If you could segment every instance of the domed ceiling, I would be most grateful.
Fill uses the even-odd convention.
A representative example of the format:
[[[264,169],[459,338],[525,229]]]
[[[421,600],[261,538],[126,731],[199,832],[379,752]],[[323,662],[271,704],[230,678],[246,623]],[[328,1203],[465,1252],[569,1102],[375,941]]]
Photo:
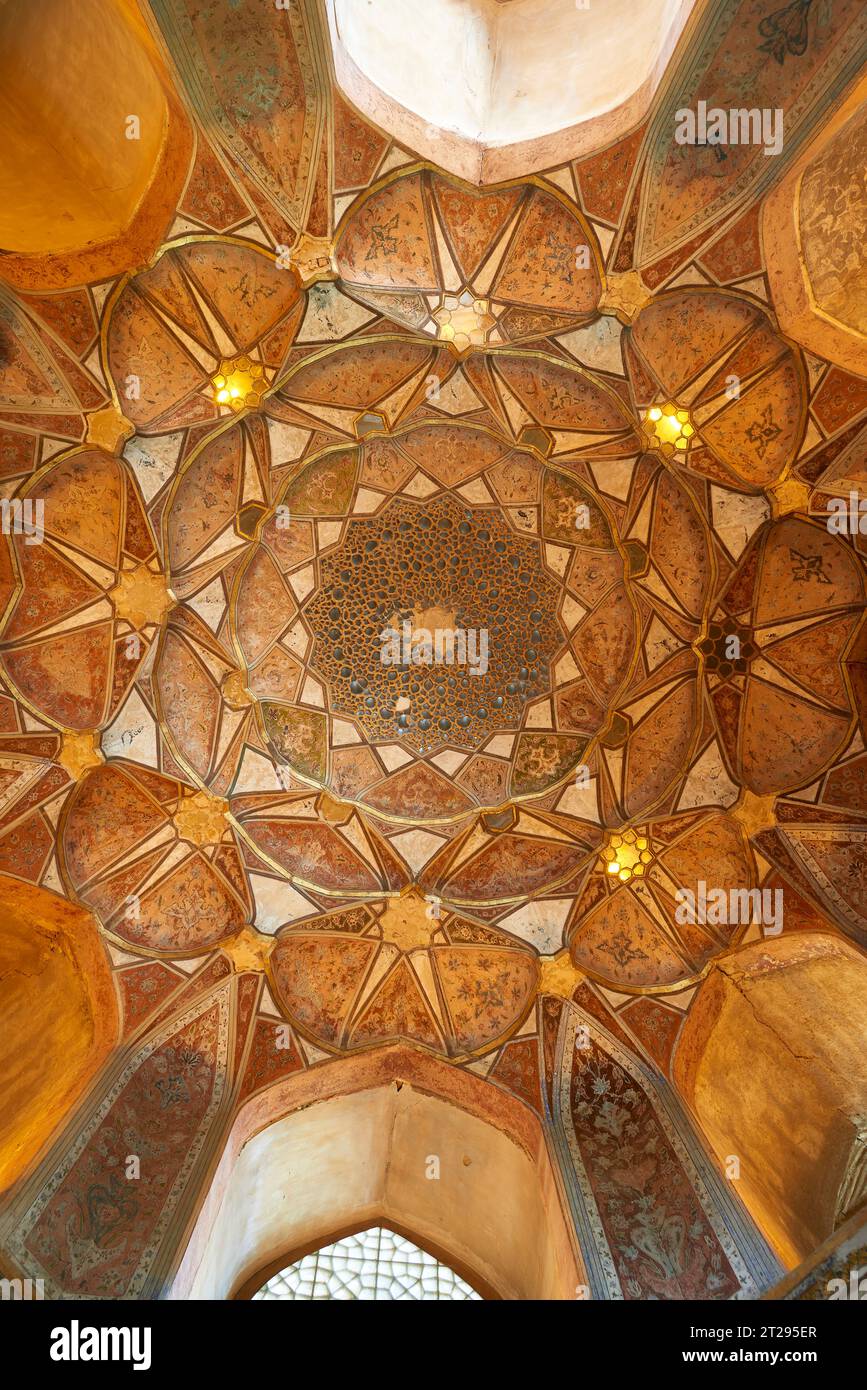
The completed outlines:
[[[90,910],[113,960],[129,1032],[217,959],[267,974],[261,1010],[291,1027],[303,1064],[397,1039],[493,1074],[523,1095],[529,1084],[516,1049],[536,1031],[535,998],[582,988],[617,1011],[635,1046],[662,1062],[708,964],[760,928],[679,922],[678,889],[783,887],[788,930],[820,923],[866,942],[864,748],[865,540],[827,527],[829,500],[865,482],[867,382],[781,333],[770,292],[760,210],[777,162],[751,150],[677,146],[662,96],[643,125],[597,151],[512,182],[476,188],[437,168],[358,115],[330,79],[323,21],[305,4],[263,21],[260,6],[153,0],[148,19],[196,134],[184,190],[146,264],[81,284],[19,254],[0,293],[0,468],[12,518],[0,552],[3,616],[0,638],[0,870]],[[715,99],[784,107],[793,146],[806,138],[849,75],[859,7],[840,2],[820,23],[805,5],[756,17],[749,6],[714,5],[673,61]]]

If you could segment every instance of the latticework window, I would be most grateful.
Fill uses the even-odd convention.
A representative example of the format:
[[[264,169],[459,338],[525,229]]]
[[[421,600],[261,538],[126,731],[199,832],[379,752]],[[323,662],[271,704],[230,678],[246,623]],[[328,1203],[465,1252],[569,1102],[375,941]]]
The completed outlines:
[[[253,1296],[257,1300],[479,1300],[481,1296],[452,1270],[405,1238],[387,1229],[375,1227],[360,1233],[346,1237],[307,1256],[276,1274]]]

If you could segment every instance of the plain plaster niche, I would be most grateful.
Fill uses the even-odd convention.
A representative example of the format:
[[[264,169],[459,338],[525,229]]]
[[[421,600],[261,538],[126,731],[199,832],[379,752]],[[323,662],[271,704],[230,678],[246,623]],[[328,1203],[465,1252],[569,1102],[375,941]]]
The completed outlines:
[[[633,127],[646,113],[665,66],[692,9],[695,0],[592,0],[586,9],[569,0],[351,0],[326,0],[337,79],[347,96],[363,112],[402,143],[453,172],[474,182],[490,182],[543,168],[603,147]]]
[[[172,1298],[225,1299],[246,1287],[249,1294],[276,1270],[343,1234],[377,1224],[392,1225],[454,1267],[476,1287],[508,1299],[572,1299],[585,1277],[578,1264],[540,1130],[529,1153],[493,1123],[401,1081],[326,1099],[278,1118],[237,1147],[230,1141],[203,1206],[171,1292]],[[440,1176],[432,1181],[428,1177],[430,1155],[440,1156]]]

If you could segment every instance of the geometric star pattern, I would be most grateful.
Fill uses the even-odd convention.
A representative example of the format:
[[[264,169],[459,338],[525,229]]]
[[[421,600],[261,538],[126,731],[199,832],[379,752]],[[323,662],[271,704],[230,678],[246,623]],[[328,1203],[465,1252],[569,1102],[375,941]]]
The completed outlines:
[[[828,532],[829,500],[864,482],[864,380],[781,332],[770,292],[761,226],[764,162],[754,149],[674,148],[652,121],[602,150],[563,160],[508,184],[475,187],[425,161],[357,113],[322,74],[298,14],[267,38],[252,24],[200,25],[193,0],[152,7],[199,136],[162,237],[124,274],[93,272],[45,290],[17,256],[0,295],[0,463],[5,491],[20,510],[0,545],[0,871],[92,911],[110,948],[128,1028],[138,1027],[151,992],[171,998],[197,958],[256,960],[274,988],[265,1018],[297,1019],[300,984],[280,990],[279,961],[322,937],[321,1020],[297,1046],[341,1050],[399,1036],[465,1066],[485,1054],[532,1092],[522,1055],[538,959],[564,951],[593,985],[620,990],[658,1051],[668,1044],[673,1007],[648,1004],[692,988],[719,954],[756,934],[679,929],[673,891],[713,872],[727,882],[785,884],[794,921],[817,921],[864,940],[863,868],[864,536]],[[393,689],[378,661],[376,623],[389,620],[494,633],[489,677],[398,668]],[[839,76],[850,9],[844,5],[798,70],[773,53],[762,79],[805,135]],[[606,877],[600,854],[610,835],[645,827],[654,862],[630,883]],[[727,82],[747,43],[727,4],[714,19],[718,58],[697,57],[688,79]],[[643,431],[648,409],[669,400],[690,415],[689,448],[667,456]],[[382,938],[383,914],[410,901],[440,913],[429,940],[407,946]],[[238,413],[215,398],[213,378],[244,359],[257,384]],[[442,972],[482,961],[461,1015]],[[460,345],[441,330],[470,309],[478,325]],[[434,549],[424,537],[441,524],[466,542]],[[370,957],[371,974],[343,972],[348,957]],[[730,667],[723,654],[730,637],[744,645]]]
[[[446,1064],[456,1092],[470,1083],[571,1135],[571,1162],[606,1182],[596,1237],[630,1297],[728,1296],[754,1287],[729,1235],[712,1224],[704,1159],[681,1144],[658,1097],[698,986],[716,960],[761,937],[758,923],[679,922],[678,889],[771,887],[785,894],[785,933],[815,928],[867,944],[865,534],[828,529],[833,500],[867,486],[867,385],[817,315],[807,341],[774,293],[766,215],[775,166],[787,173],[849,81],[860,7],[850,0],[821,8],[793,5],[757,18],[741,0],[709,6],[679,47],[647,118],[605,148],[558,153],[512,182],[472,187],[357,113],[325,70],[323,16],[306,0],[265,18],[260,1],[153,0],[145,9],[191,129],[149,196],[170,199],[133,253],[3,254],[0,294],[0,873],[7,888],[93,924],[124,1049],[121,1069],[96,1081],[74,1143],[41,1163],[9,1242],[59,1290],[131,1298],[150,1288],[161,1231],[186,1229],[185,1180],[214,1157],[220,1126],[277,1087],[394,1049]],[[296,1297],[475,1297],[430,1257],[377,1227],[274,1277]],[[787,140],[778,166],[756,146],[677,145],[673,107],[712,91],[722,104],[783,110]],[[423,628],[489,632],[489,677],[379,662],[376,626]],[[595,1126],[594,1087],[612,1089],[638,1117],[638,1169],[675,1209],[661,1261],[622,1145]],[[831,302],[852,312],[845,237],[807,179],[810,253]],[[165,1182],[141,1185],[135,1203],[115,1182],[132,1140],[159,1148]],[[648,411],[670,401],[694,427],[685,450],[661,450],[645,428]],[[648,859],[626,879],[609,872],[605,849],[644,842]],[[237,369],[254,383],[236,412],[213,382]],[[574,1031],[588,1018],[600,1030],[587,1056],[574,1048]],[[624,1210],[641,1226],[642,1240],[620,1241]]]

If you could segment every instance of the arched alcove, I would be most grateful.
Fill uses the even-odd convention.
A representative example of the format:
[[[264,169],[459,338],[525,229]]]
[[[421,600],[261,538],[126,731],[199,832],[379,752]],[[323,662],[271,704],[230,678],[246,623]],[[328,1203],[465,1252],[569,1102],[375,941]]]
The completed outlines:
[[[864,152],[867,147],[867,78],[863,77],[801,152],[761,208],[764,244],[774,246],[774,254],[768,261],[768,272],[774,307],[782,330],[814,353],[826,357],[860,376],[867,372],[867,348],[864,331],[867,315],[862,258],[863,228],[867,208],[863,184]]]
[[[739,950],[717,962],[701,986],[674,1053],[673,1078],[751,1214],[789,1267],[797,1265],[862,1205],[867,1194],[865,1158],[865,1114],[867,1110],[867,1068],[863,1044],[867,997],[867,956],[842,936],[816,931],[795,931]]]
[[[538,1119],[518,1101],[468,1073],[456,1077],[449,1065],[402,1047],[391,1047],[294,1077],[251,1101],[239,1112],[168,1296],[193,1299],[247,1297],[278,1269],[341,1236],[380,1223],[400,1232],[450,1265],[483,1294],[508,1298],[574,1298],[583,1278]]]
[[[116,1040],[117,1008],[108,962],[92,915],[47,891],[2,876],[0,883],[0,1040],[0,1090],[4,1096],[0,1114],[0,1191],[8,1190],[84,1090]]]
[[[164,234],[188,166],[192,146],[189,131],[134,0],[8,0],[0,9],[0,120],[4,136],[0,152],[0,267],[5,277],[22,288],[52,288],[68,284],[71,279],[104,277],[148,257]]]
[[[409,147],[463,178],[482,183],[508,178],[598,149],[630,130],[644,117],[665,67],[693,7],[693,0],[611,0],[602,5],[565,0],[426,0],[326,0],[335,68],[339,85],[363,113]]]

